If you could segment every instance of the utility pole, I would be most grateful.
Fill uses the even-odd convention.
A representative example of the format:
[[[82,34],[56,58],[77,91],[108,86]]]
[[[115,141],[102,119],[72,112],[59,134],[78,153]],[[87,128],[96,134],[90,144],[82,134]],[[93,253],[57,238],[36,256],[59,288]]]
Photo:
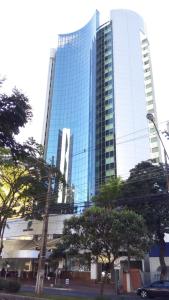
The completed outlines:
[[[167,158],[168,156],[166,151],[164,148],[164,155],[165,169],[166,182],[167,192],[169,192],[169,180],[168,167]]]
[[[49,167],[48,170],[48,187],[46,199],[45,204],[45,210],[43,220],[43,224],[42,235],[41,244],[40,255],[38,264],[38,268],[36,280],[35,292],[38,296],[39,295],[43,293],[43,289],[45,273],[45,263],[46,257],[47,239],[48,228],[49,210],[49,203],[51,195],[52,179],[52,167]]]

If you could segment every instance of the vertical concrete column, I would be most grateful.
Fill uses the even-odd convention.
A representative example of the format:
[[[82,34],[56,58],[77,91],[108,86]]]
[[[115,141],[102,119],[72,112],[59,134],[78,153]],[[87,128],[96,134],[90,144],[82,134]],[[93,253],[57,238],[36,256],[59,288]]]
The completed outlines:
[[[97,263],[91,263],[91,268],[90,279],[92,280],[96,280],[97,278],[97,270],[98,272],[97,267]]]
[[[131,274],[130,273],[126,273],[126,282],[127,288],[127,292],[131,292]]]

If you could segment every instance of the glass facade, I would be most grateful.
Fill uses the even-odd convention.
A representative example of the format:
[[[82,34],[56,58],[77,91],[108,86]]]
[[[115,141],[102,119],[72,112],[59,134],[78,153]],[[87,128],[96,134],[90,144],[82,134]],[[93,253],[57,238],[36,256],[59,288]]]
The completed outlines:
[[[161,160],[158,138],[154,133],[154,129],[148,123],[146,116],[147,112],[152,112],[156,115],[149,48],[142,18],[134,12],[126,10],[111,10],[111,20],[99,27],[99,15],[97,11],[88,24],[78,31],[67,34],[59,35],[57,49],[52,51],[50,61],[46,112],[44,134],[45,158],[49,163],[54,155],[57,166],[65,176],[69,188],[59,193],[57,199],[58,203],[73,203],[84,206],[84,202],[89,200],[109,178],[117,175],[127,179],[130,170],[139,162],[152,158],[157,162]],[[86,208],[89,202],[85,202]]]
[[[53,155],[59,169],[63,160],[64,165],[63,170],[63,174],[69,174],[68,181],[73,190],[74,202],[80,204],[89,199],[90,195],[94,193],[95,171],[95,161],[94,157],[95,151],[95,87],[95,68],[96,46],[96,30],[99,20],[99,15],[97,11],[96,13],[87,25],[80,30],[69,34],[59,35],[58,40],[58,46],[51,65],[50,72],[50,81],[48,95],[49,98],[45,138],[45,159],[49,162]],[[65,142],[60,139],[64,131],[69,133],[69,137],[67,142],[70,146],[71,151],[67,152]],[[66,202],[63,198],[60,202]],[[68,163],[72,167],[68,168]]]

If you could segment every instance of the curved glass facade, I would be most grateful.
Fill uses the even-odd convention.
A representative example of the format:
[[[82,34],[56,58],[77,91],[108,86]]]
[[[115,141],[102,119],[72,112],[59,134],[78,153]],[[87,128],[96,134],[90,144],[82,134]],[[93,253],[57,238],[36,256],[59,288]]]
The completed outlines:
[[[45,143],[46,154],[45,154],[47,162],[51,160],[52,156],[57,157],[57,164],[65,175],[67,173],[67,181],[72,188],[73,194],[74,202],[79,204],[89,199],[90,195],[94,193],[94,184],[95,180],[94,176],[95,168],[94,150],[95,146],[95,76],[96,29],[98,26],[98,11],[87,25],[78,31],[68,34],[59,35],[58,40],[58,46],[52,62],[49,92],[50,99],[48,109]],[[65,202],[68,200],[61,198],[57,202]],[[93,181],[88,182],[90,177]]]

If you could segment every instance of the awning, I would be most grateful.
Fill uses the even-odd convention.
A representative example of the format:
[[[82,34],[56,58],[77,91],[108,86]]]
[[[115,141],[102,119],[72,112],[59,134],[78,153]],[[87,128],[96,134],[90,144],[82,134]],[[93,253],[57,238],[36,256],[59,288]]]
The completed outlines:
[[[38,258],[41,241],[27,240],[5,240],[4,243],[4,247],[2,253],[2,258],[6,259],[7,258],[23,258],[36,259]],[[61,238],[57,238],[57,239],[48,240],[47,243],[47,250],[49,250],[55,248],[56,245],[60,239]],[[49,256],[47,253],[47,257]]]
[[[37,258],[39,253],[39,252],[40,251],[36,250],[36,245],[34,241],[32,240],[5,240],[4,243],[4,247],[2,253],[2,258]]]

